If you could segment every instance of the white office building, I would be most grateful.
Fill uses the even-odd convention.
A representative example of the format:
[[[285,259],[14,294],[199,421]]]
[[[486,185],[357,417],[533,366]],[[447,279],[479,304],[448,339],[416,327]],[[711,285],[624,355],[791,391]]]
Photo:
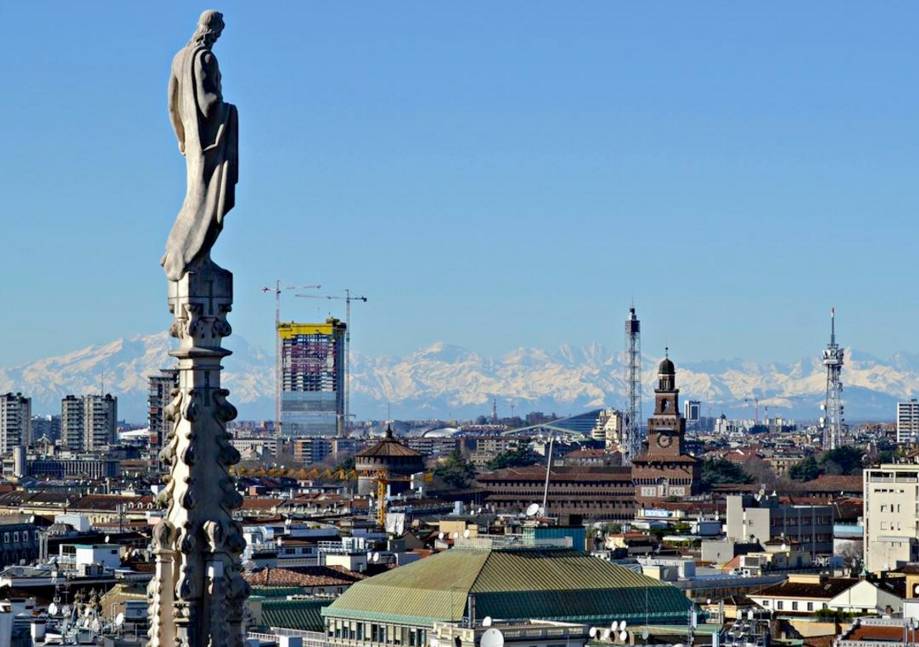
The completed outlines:
[[[919,560],[919,471],[919,464],[884,464],[879,467],[863,469],[864,487],[864,539],[865,567],[869,572],[876,573],[895,569],[906,563]]]

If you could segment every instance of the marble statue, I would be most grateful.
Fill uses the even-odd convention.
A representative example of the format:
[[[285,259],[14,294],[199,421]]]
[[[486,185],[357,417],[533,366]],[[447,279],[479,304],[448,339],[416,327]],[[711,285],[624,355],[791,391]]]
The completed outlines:
[[[232,445],[225,425],[236,417],[236,408],[227,401],[228,391],[221,387],[221,360],[232,353],[221,345],[232,332],[227,318],[233,301],[233,274],[213,263],[209,254],[222,228],[223,219],[234,204],[234,191],[237,175],[237,110],[222,100],[218,64],[210,49],[224,27],[222,15],[215,11],[203,12],[193,39],[173,60],[169,89],[170,117],[187,164],[187,195],[172,230],[161,262],[167,272],[168,306],[174,317],[169,332],[179,343],[169,354],[177,360],[178,384],[164,413],[171,425],[158,457],[169,468],[157,503],[166,510],[153,531],[152,545],[157,568],[148,588],[149,604],[148,647],[244,647],[245,602],[250,590],[241,573],[240,556],[245,547],[242,528],[234,513],[243,504],[230,468],[240,461],[240,454]]]
[[[197,28],[191,40],[174,56],[168,87],[169,116],[178,141],[179,150],[185,156],[187,169],[187,185],[185,198],[167,241],[165,253],[161,262],[169,279],[177,282],[194,261],[207,257],[222,228],[225,215],[233,208],[235,201],[235,188],[238,178],[238,120],[236,107],[223,100],[219,66],[212,48],[224,29],[223,15],[217,11],[209,10],[201,14]]]

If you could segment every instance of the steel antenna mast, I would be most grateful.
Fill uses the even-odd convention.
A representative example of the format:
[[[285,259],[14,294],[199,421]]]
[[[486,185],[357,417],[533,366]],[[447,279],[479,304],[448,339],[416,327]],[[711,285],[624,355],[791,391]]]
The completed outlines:
[[[624,422],[621,442],[624,459],[624,464],[631,464],[632,459],[641,453],[643,440],[641,428],[641,419],[642,415],[641,406],[641,362],[640,323],[634,306],[631,306],[625,324],[625,358],[627,401],[627,416]]]
[[[835,326],[835,306],[831,311],[831,334],[830,341],[823,353],[823,363],[826,368],[826,391],[825,400],[822,406],[824,415],[821,419],[821,426],[823,430],[823,445],[825,450],[835,449],[841,445],[844,426],[844,407],[841,400],[841,393],[843,389],[841,378],[841,373],[844,362],[844,350],[836,343]]]
[[[264,293],[273,293],[275,297],[275,321],[273,333],[275,341],[275,409],[274,432],[275,437],[278,441],[278,449],[280,449],[281,429],[281,411],[282,373],[282,364],[281,360],[282,350],[281,342],[278,330],[281,320],[281,296],[283,292],[300,289],[321,289],[321,284],[297,286],[291,285],[281,287],[281,281],[277,280],[274,287],[264,287],[260,290]]]

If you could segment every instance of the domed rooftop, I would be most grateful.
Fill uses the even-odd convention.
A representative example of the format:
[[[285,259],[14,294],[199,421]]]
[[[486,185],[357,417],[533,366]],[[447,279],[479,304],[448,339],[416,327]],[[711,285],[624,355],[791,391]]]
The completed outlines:
[[[665,357],[663,361],[662,360],[659,366],[658,373],[660,375],[675,375],[675,367],[673,363],[669,358],[670,357]]]
[[[375,445],[359,452],[355,456],[356,458],[369,457],[381,458],[382,457],[415,457],[420,458],[421,454],[405,445],[395,438],[392,427],[388,425],[384,438]]]

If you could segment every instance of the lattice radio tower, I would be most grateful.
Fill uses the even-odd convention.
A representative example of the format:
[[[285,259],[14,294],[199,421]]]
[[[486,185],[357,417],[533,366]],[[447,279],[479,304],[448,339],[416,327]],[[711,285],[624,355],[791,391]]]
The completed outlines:
[[[835,449],[840,446],[844,424],[844,409],[841,399],[841,394],[843,387],[841,380],[841,372],[844,362],[844,350],[836,343],[835,328],[835,306],[831,311],[831,335],[830,342],[823,352],[823,363],[826,368],[826,390],[825,401],[822,406],[824,414],[821,418],[821,426],[823,433],[823,448],[829,450]]]
[[[631,460],[641,453],[644,438],[642,434],[641,387],[641,365],[640,324],[634,306],[629,308],[629,313],[625,323],[625,329],[627,409],[623,427],[622,447],[624,464],[631,464]]]

